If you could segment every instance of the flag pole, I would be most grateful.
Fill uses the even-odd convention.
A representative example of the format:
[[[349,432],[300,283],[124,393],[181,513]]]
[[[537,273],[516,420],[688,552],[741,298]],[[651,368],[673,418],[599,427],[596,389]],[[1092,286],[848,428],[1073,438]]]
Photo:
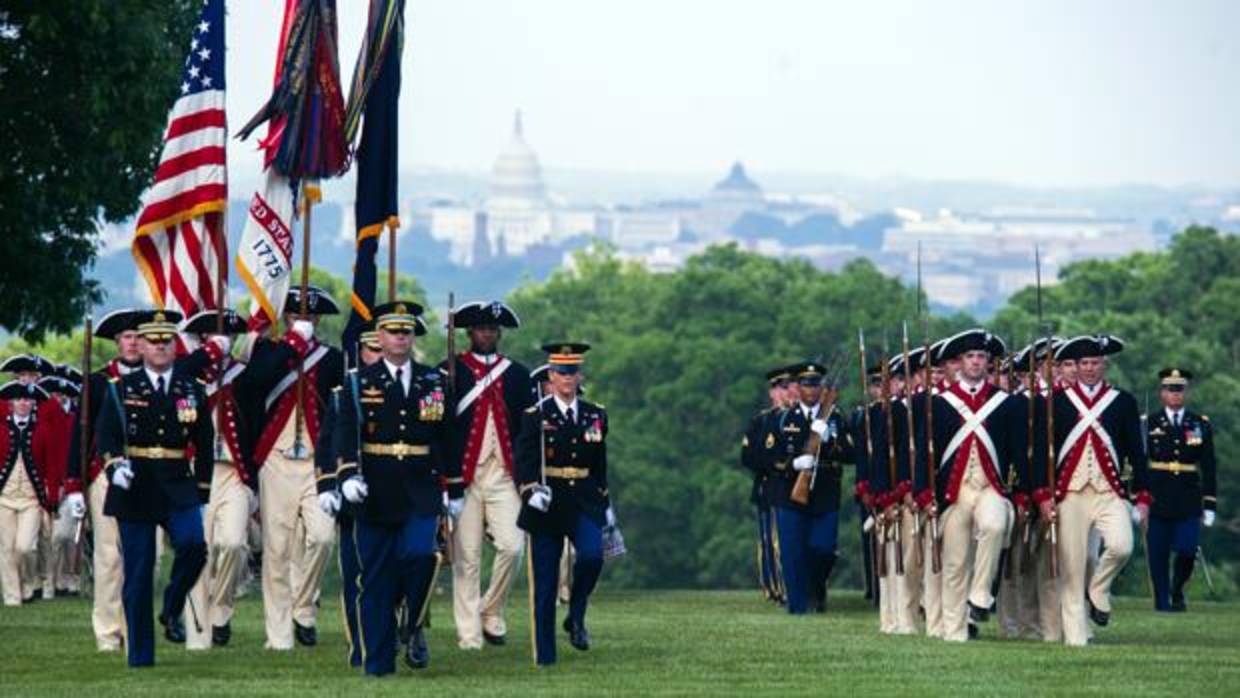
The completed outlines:
[[[395,302],[396,298],[396,268],[397,232],[398,222],[395,217],[389,217],[387,223],[389,234],[388,277],[388,283],[389,289],[388,298],[389,302]]]
[[[310,251],[312,208],[314,204],[313,197],[318,195],[317,188],[303,181],[302,188],[303,200],[302,253],[299,300],[299,319],[304,320],[308,319],[308,297],[310,262]],[[305,389],[304,354],[298,360],[297,371],[294,434],[294,442],[293,446],[294,456],[300,458],[304,452],[302,440],[302,425],[304,417],[303,401]]]

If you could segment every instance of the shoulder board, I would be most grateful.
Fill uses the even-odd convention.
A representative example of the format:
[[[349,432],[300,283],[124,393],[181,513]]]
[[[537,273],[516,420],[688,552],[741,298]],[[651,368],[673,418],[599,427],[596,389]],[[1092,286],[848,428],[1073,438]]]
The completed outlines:
[[[526,408],[525,412],[529,414],[534,414],[538,412],[539,406],[535,405],[530,407]]]

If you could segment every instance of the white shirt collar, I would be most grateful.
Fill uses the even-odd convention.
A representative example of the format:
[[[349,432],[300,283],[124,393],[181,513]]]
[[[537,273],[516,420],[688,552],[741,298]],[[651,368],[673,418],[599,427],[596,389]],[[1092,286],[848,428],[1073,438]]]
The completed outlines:
[[[1174,410],[1170,407],[1166,407],[1165,411],[1169,419],[1173,423],[1177,422],[1177,418],[1182,419],[1184,408],[1180,408],[1179,410]]]
[[[490,354],[483,354],[476,352],[470,352],[477,361],[486,365],[490,365],[498,361],[499,356],[498,351]]]
[[[401,379],[402,389],[407,393],[409,388],[411,377],[411,361],[407,360],[403,365],[398,365],[393,363],[384,357],[383,361],[391,377],[395,380],[398,370],[402,370]]]
[[[808,417],[813,418],[816,414],[819,405],[810,405],[800,401],[799,405],[802,412]]]
[[[553,394],[553,398],[562,415],[566,416],[569,409],[573,409],[575,418],[580,418],[580,412],[577,408],[578,404],[578,400],[574,397],[571,403],[566,403],[557,395]]]
[[[970,395],[976,395],[983,387],[986,381],[983,379],[975,383],[970,383],[966,378],[962,377],[959,382],[963,390]]]
[[[24,428],[28,423],[30,419],[30,414],[25,417],[20,417],[16,414],[12,414],[11,416],[15,424],[20,428]]]
[[[162,372],[158,372],[144,365],[144,370],[150,382],[153,387],[158,387],[158,378],[164,377],[164,390],[167,391],[170,387],[173,370],[171,367]]]
[[[1081,382],[1079,384],[1082,390],[1088,396],[1092,398],[1096,395],[1103,385],[1103,381],[1100,381],[1092,386],[1091,386]]]

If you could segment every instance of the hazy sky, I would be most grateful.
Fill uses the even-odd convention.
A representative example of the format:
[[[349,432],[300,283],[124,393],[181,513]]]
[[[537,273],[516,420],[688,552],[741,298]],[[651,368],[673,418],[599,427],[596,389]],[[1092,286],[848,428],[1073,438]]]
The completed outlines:
[[[752,170],[930,178],[987,178],[1042,186],[1129,183],[1240,185],[1240,2],[1193,0],[848,2],[819,0],[407,0],[401,144],[401,165],[486,170],[507,140],[515,108],[525,112],[526,134],[545,166],[640,172],[722,172],[733,159],[742,158]],[[268,94],[283,0],[234,0],[229,3],[229,112],[234,131],[251,116]],[[342,76],[348,82],[365,25],[367,0],[339,0]],[[235,178],[246,179],[259,164],[250,144],[236,144],[229,152]]]

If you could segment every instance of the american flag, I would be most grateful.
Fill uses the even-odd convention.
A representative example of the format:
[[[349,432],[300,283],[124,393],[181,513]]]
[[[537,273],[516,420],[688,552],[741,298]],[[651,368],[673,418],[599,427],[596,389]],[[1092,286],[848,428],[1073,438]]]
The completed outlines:
[[[227,197],[224,38],[224,0],[206,0],[193,31],[179,86],[179,95],[169,114],[161,158],[151,187],[145,192],[131,251],[158,307],[179,310],[187,317],[201,310],[220,307],[222,299],[216,298],[221,259],[225,259],[227,243],[224,218]],[[226,282],[227,264],[223,264]]]

